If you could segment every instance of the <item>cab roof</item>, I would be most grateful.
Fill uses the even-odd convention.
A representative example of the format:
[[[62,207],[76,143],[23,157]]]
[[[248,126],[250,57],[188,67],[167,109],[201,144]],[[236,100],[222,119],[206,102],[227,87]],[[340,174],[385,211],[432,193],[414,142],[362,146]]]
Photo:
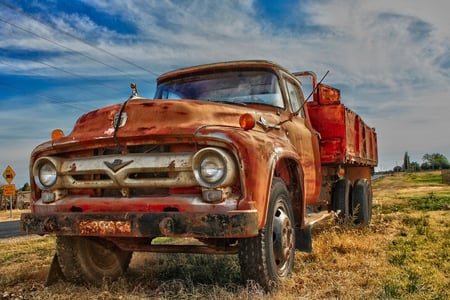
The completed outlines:
[[[163,74],[158,77],[157,82],[159,84],[168,80],[184,76],[190,74],[202,73],[207,72],[213,69],[218,71],[221,70],[226,70],[239,68],[252,69],[263,69],[282,70],[289,73],[286,69],[277,64],[267,60],[243,60],[239,61],[235,61],[221,62],[199,65],[190,67],[182,68],[167,72]]]

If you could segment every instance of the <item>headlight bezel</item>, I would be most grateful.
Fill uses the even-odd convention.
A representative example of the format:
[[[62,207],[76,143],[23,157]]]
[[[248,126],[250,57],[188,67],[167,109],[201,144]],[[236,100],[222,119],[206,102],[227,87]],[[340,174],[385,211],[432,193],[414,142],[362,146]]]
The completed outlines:
[[[58,173],[56,164],[48,158],[42,158],[35,162],[33,169],[33,174],[35,183],[40,189],[45,190],[51,189],[57,182],[58,178]]]
[[[226,151],[220,148],[208,147],[200,150],[194,155],[193,160],[192,167],[194,174],[194,176],[199,184],[203,187],[208,188],[217,188],[232,185],[236,178],[236,164],[232,156]]]

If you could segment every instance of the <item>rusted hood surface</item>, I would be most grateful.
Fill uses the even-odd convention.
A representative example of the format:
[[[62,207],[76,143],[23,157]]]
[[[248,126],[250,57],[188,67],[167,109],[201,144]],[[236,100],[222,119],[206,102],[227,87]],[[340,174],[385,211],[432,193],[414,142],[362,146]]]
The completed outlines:
[[[184,100],[132,100],[127,102],[123,108],[123,113],[122,118],[126,119],[125,125],[117,129],[116,134],[113,122],[115,117],[121,109],[121,105],[115,105],[99,109],[88,113],[82,116],[76,123],[73,130],[70,135],[60,140],[54,142],[54,147],[59,143],[66,143],[72,141],[90,141],[93,139],[105,139],[114,137],[114,133],[117,138],[138,136],[159,135],[170,135],[183,136],[195,134],[196,130],[205,125],[222,125],[239,127],[239,118],[243,113],[255,111],[246,107],[204,101]]]

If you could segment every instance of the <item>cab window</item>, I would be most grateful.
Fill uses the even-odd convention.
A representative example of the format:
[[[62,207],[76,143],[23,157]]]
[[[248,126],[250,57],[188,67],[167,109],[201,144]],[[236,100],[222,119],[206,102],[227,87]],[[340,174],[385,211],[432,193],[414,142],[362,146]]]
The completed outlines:
[[[238,70],[222,71],[212,70],[211,72],[199,74],[192,74],[162,83],[158,87],[155,95],[155,99],[187,99],[200,100],[233,104],[250,105],[262,105],[271,106],[284,109],[284,104],[278,77],[274,72],[266,70],[247,70]]]
[[[304,118],[305,117],[304,108],[302,107],[304,100],[303,96],[298,86],[291,81],[290,80],[286,80],[286,86],[289,96],[291,108],[293,112],[294,112],[298,111],[301,107],[301,110],[298,115]]]

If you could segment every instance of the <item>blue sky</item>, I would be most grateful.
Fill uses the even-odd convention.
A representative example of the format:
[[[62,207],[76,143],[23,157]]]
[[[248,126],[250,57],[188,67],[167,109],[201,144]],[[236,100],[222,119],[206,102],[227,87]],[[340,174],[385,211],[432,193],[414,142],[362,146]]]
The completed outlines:
[[[379,170],[391,169],[401,162],[406,150],[412,160],[421,163],[423,154],[438,152],[450,159],[450,25],[448,0],[399,0],[359,1],[355,0],[221,1],[169,1],[108,1],[104,0],[66,1],[0,0],[0,172],[10,165],[16,172],[15,184],[20,187],[28,180],[28,160],[33,147],[48,139],[52,129],[60,128],[69,134],[76,119],[83,113],[102,106],[124,101],[130,95],[129,82],[137,82],[141,96],[153,97],[156,76],[175,68],[217,61],[251,59],[266,59],[276,62],[293,71],[312,70],[320,76],[329,70],[325,83],[340,88],[343,102],[377,130],[379,145]]]

